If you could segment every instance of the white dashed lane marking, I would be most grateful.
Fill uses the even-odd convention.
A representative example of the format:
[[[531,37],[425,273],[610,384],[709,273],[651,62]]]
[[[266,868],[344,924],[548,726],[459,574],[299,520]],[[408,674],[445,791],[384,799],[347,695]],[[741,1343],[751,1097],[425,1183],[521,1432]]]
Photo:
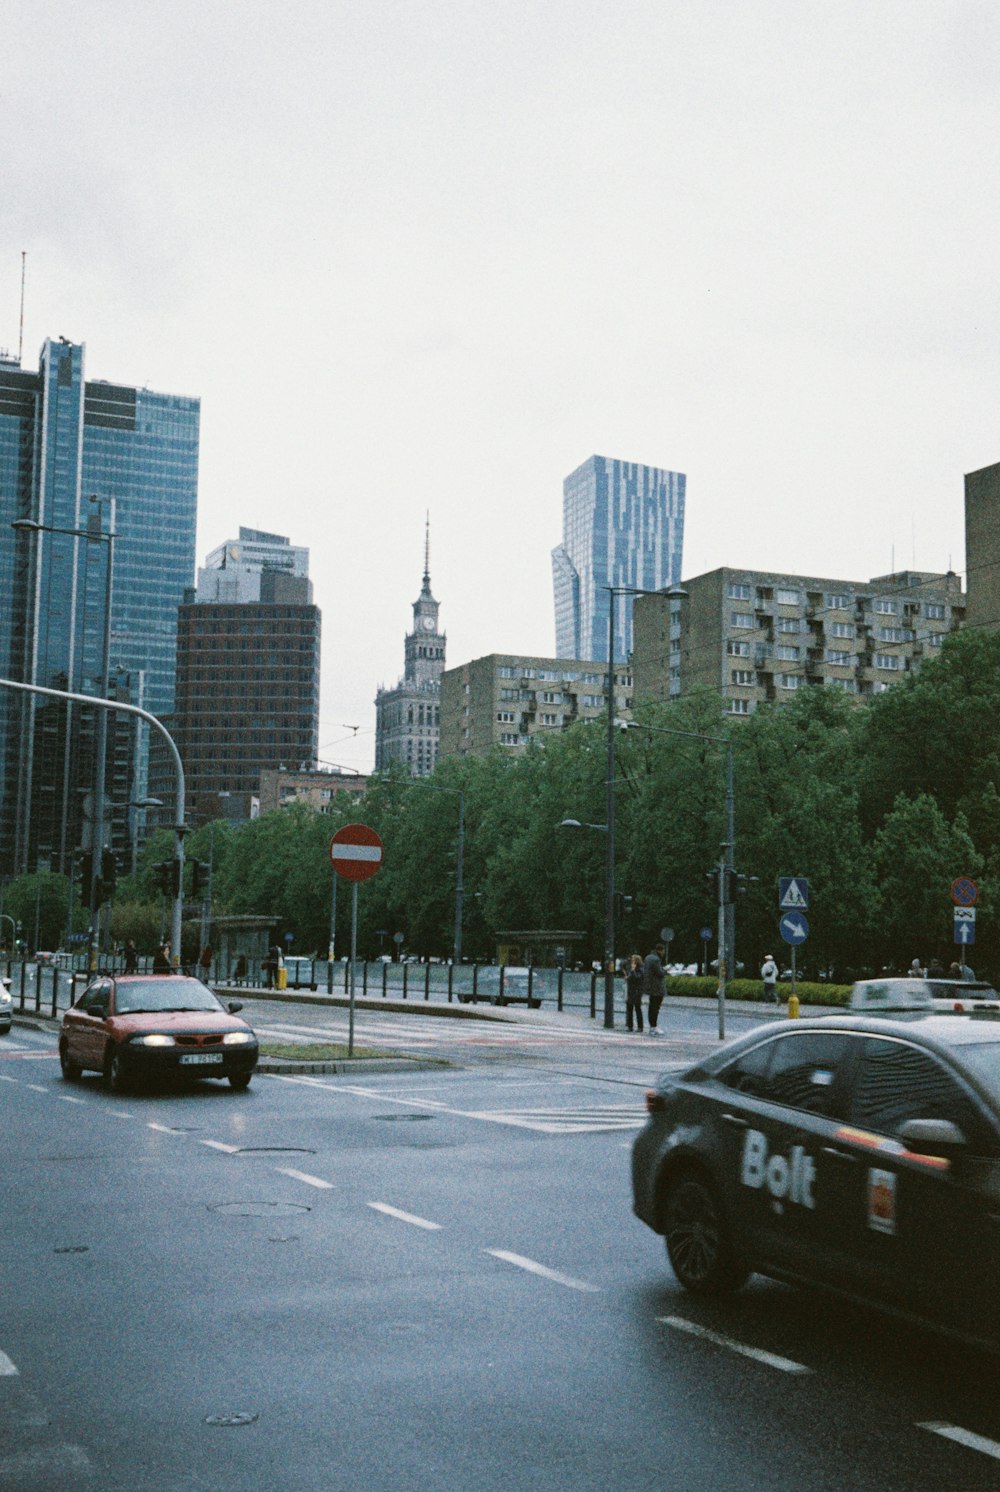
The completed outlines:
[[[946,1422],[920,1422],[917,1427],[938,1435],[970,1449],[1000,1461],[1000,1443]]]
[[[600,1287],[554,1270],[535,1261],[515,1253],[497,1249],[486,1249],[485,1252],[503,1261],[553,1282],[582,1292],[593,1293],[600,1293]]]
[[[18,1375],[18,1370],[16,1366],[8,1356],[0,1349],[0,1376],[14,1376]]]
[[[279,1173],[319,1189],[334,1189],[334,1183],[293,1168],[280,1168],[275,1168]]]
[[[228,1154],[234,1154],[238,1153],[240,1147],[228,1144],[223,1142],[207,1139],[202,1139],[197,1142],[206,1147]]]
[[[656,1318],[661,1323],[727,1350],[787,1373],[803,1375],[812,1373],[813,1369],[791,1360],[737,1341],[683,1318],[672,1316],[661,1316]]]
[[[369,1207],[386,1215],[409,1224],[423,1229],[436,1231],[441,1229],[441,1225],[437,1223],[406,1212],[384,1203],[378,1202],[367,1202]]]

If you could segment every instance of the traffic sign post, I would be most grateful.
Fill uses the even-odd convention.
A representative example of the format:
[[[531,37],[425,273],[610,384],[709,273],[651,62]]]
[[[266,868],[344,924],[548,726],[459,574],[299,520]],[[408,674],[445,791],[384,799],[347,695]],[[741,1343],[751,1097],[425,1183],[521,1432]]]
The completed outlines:
[[[954,910],[953,939],[954,943],[963,947],[967,947],[975,944],[976,920],[976,910],[972,907],[955,905]]]
[[[796,981],[796,948],[805,941],[809,934],[808,920],[801,911],[792,910],[784,913],[779,921],[778,929],[781,937],[791,948],[792,997],[797,1000]],[[798,885],[803,885],[799,880]]]
[[[335,875],[352,882],[352,902],[349,1013],[349,1032],[348,1055],[353,1057],[354,1045],[355,997],[355,976],[357,957],[357,903],[359,883],[371,879],[378,871],[382,862],[383,844],[376,831],[363,824],[351,824],[343,827],[335,833],[330,842],[329,852]]]
[[[956,907],[974,907],[978,900],[978,885],[971,877],[959,877],[951,884],[951,900]]]
[[[809,884],[807,880],[801,877],[779,877],[779,909],[784,910],[790,909],[807,910],[809,903]]]

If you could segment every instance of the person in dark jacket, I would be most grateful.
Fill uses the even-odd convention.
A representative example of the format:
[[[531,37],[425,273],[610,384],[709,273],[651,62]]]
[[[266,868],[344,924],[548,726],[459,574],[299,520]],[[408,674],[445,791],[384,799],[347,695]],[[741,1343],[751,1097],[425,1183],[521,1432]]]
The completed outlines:
[[[626,986],[626,1030],[633,1031],[633,1020],[640,1035],[643,1031],[643,1022],[642,999],[644,979],[643,962],[641,955],[635,951],[630,957],[628,966],[625,972]]]
[[[131,938],[126,943],[124,953],[124,974],[134,974],[138,972],[138,955],[135,943]]]
[[[154,956],[152,970],[153,974],[169,974],[173,972],[168,943],[163,943],[157,950]]]
[[[662,942],[655,945],[654,949],[648,954],[643,962],[643,992],[648,996],[648,1023],[650,1036],[659,1036],[657,1025],[659,1010],[666,993],[664,977],[663,958],[666,952],[665,946]]]

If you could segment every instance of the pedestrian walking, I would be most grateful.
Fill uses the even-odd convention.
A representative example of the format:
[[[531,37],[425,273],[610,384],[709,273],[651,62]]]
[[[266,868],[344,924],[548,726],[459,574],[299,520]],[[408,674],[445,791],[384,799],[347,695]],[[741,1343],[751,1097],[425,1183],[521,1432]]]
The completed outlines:
[[[631,1032],[634,1022],[638,1033],[643,1034],[643,1021],[642,1000],[644,979],[642,955],[635,951],[630,957],[625,973],[626,983],[626,1029]]]
[[[920,963],[919,959],[914,958],[911,963],[907,972],[907,977],[914,978],[925,978],[925,971],[923,967]]]
[[[666,952],[665,944],[659,942],[643,961],[643,972],[642,993],[647,996],[648,1023],[649,1035],[656,1038],[660,1035],[657,1024],[660,1007],[666,994],[664,977],[663,958]]]
[[[206,944],[201,951],[199,958],[199,968],[202,980],[207,983],[209,978],[213,954],[212,949],[210,944]]]
[[[237,985],[242,985],[245,981],[247,977],[247,960],[245,954],[240,953],[237,957],[234,972],[234,980]]]
[[[129,939],[126,943],[124,953],[124,974],[133,974],[138,972],[138,955],[136,947],[133,940]]]
[[[772,954],[768,953],[761,967],[760,974],[763,984],[763,994],[765,1002],[771,1001],[777,1005],[781,1003],[777,991],[778,969]]]
[[[152,972],[156,974],[172,974],[172,966],[169,947],[168,943],[163,943],[154,954]]]

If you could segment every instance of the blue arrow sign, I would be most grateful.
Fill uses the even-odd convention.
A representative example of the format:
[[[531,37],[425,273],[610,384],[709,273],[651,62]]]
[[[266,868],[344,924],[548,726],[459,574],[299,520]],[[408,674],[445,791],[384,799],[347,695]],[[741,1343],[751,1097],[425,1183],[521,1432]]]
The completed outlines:
[[[701,940],[706,942],[710,941],[713,935],[713,931],[711,927],[702,927],[700,934]]]
[[[959,917],[960,908],[956,908],[955,912],[953,941],[964,947],[974,945],[976,932],[974,920],[969,919],[968,915]]]
[[[788,911],[780,918],[778,928],[780,935],[785,942],[791,945],[798,945],[805,941],[809,934],[809,924],[803,913],[796,911]]]

